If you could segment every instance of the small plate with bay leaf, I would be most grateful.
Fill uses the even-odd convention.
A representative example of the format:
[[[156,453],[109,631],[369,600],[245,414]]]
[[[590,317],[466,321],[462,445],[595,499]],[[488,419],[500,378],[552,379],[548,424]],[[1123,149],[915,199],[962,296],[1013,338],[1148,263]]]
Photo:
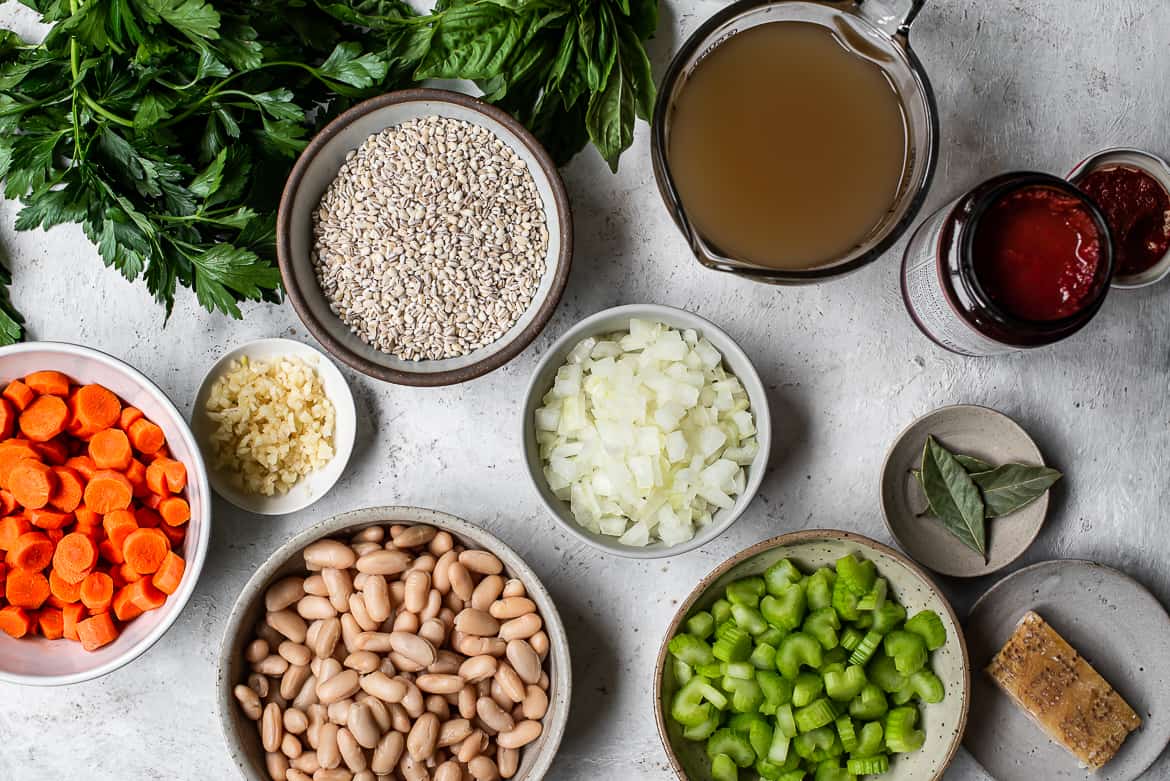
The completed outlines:
[[[900,434],[888,453],[882,471],[880,490],[883,515],[891,534],[909,555],[925,566],[941,574],[959,577],[976,577],[995,572],[1021,556],[1038,535],[1048,510],[1049,489],[1062,475],[1046,465],[1034,441],[1016,422],[996,410],[974,405],[957,405],[940,408],[918,419]]]

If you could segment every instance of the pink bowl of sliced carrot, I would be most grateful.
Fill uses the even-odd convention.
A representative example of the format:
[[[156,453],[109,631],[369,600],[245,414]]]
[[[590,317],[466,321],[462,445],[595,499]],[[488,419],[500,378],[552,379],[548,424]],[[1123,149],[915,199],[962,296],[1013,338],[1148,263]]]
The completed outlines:
[[[149,649],[171,626],[192,594],[206,555],[210,534],[210,489],[200,452],[182,415],[159,388],[134,368],[97,350],[63,343],[38,342],[0,348],[0,680],[29,685],[64,685],[102,676],[128,663]]]

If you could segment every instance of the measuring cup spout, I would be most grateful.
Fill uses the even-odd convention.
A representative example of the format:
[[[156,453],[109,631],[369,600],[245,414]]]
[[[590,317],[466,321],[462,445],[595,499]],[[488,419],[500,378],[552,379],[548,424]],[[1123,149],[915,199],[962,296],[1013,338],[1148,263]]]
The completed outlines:
[[[925,0],[859,0],[859,13],[876,27],[892,37],[903,39],[908,38],[911,25],[925,4]]]

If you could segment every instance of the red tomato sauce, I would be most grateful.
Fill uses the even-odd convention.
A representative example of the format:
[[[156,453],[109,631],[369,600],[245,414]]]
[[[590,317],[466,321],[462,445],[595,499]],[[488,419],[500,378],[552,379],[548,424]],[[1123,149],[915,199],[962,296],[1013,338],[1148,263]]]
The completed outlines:
[[[1116,166],[1093,170],[1077,180],[1075,184],[1095,201],[1105,216],[1114,240],[1116,275],[1121,276],[1134,275],[1146,271],[1160,261],[1170,250],[1170,196],[1160,182],[1142,170],[1127,166]]]
[[[1098,272],[1101,261],[1102,237],[1092,213],[1079,199],[1048,187],[1036,186],[1008,194],[990,206],[980,219],[974,238],[974,265],[975,275],[987,296],[997,305],[1014,317],[1032,321],[1053,321],[1072,316],[1093,301],[1101,283]]]

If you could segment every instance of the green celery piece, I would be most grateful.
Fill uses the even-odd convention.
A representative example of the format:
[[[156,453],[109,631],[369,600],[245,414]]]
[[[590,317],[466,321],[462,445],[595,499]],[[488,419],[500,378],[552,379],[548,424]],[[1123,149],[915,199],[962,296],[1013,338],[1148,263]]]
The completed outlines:
[[[857,559],[853,554],[849,554],[836,561],[836,569],[838,577],[838,582],[842,582],[846,588],[860,599],[870,592],[876,582],[877,574],[876,565],[871,561]]]
[[[728,754],[719,753],[714,756],[711,761],[711,777],[712,781],[738,781],[738,768],[736,763]]]
[[[700,639],[705,640],[713,634],[715,627],[715,621],[711,613],[704,611],[699,611],[686,620],[685,625],[685,629],[687,633]]]
[[[680,685],[687,683],[695,674],[693,669],[684,662],[677,658],[671,658],[673,674],[676,682]]]
[[[835,759],[826,759],[818,764],[813,781],[855,781],[855,778],[847,769],[840,766],[839,760]]]
[[[918,710],[911,706],[892,709],[887,715],[885,722],[885,741],[887,749],[892,753],[908,753],[918,750],[923,744],[925,737],[923,731],[915,728],[918,718]]]
[[[785,704],[777,709],[775,721],[775,730],[779,733],[790,738],[795,737],[798,733],[792,708],[789,704]]]
[[[827,726],[798,734],[793,740],[793,750],[802,758],[807,760],[811,759],[817,750],[826,751],[831,747],[837,738],[835,729]]]
[[[806,665],[815,669],[823,663],[823,651],[818,641],[811,636],[800,632],[794,632],[784,638],[776,656],[776,663],[778,671],[786,678],[790,680],[795,680],[802,666]]]
[[[864,637],[859,645],[852,653],[849,660],[851,664],[860,665],[866,665],[881,646],[882,642],[882,634],[871,630]]]
[[[907,683],[907,678],[897,670],[895,660],[883,653],[878,655],[867,667],[867,672],[871,681],[881,688],[885,693],[893,693],[905,687]]]
[[[916,695],[916,691],[908,680],[907,684],[901,689],[892,693],[889,698],[893,705],[898,706],[906,705],[912,701]]]
[[[803,624],[802,631],[816,638],[825,650],[830,650],[836,647],[839,641],[837,631],[841,626],[839,618],[835,610],[830,607],[826,607],[814,611],[808,615]]]
[[[851,626],[846,628],[841,634],[839,640],[840,646],[849,651],[855,650],[861,642],[864,636],[864,633]]]
[[[857,619],[852,622],[853,626],[861,630],[869,630],[873,625],[873,611],[858,611],[859,614]]]
[[[923,702],[930,703],[937,703],[943,701],[945,694],[944,685],[939,677],[930,670],[924,669],[911,675],[909,685]]]
[[[849,653],[839,645],[836,647],[824,652],[823,657],[822,664],[819,669],[823,672],[832,668],[839,669],[843,669],[848,661]]]
[[[771,763],[782,764],[788,760],[792,737],[786,735],[779,729],[774,729],[772,735],[772,741],[766,754],[767,760]]]
[[[685,727],[698,725],[710,717],[710,706],[718,710],[724,710],[728,704],[727,697],[702,677],[694,677],[677,691],[672,701],[671,715],[674,720]]]
[[[755,669],[749,662],[727,662],[722,664],[722,671],[724,675],[732,678],[743,679],[754,679],[755,675]]]
[[[849,713],[852,717],[862,721],[870,721],[881,718],[888,710],[888,705],[885,694],[878,686],[872,683],[868,683],[863,687],[858,695],[849,703]]]
[[[763,690],[755,680],[749,680],[733,678],[724,678],[723,683],[725,689],[731,693],[731,709],[739,713],[756,713],[764,701]]]
[[[755,761],[755,753],[746,737],[738,734],[727,728],[717,730],[707,741],[707,755],[712,758],[720,754],[724,754],[730,757],[738,767],[744,768],[752,765]]]
[[[721,599],[712,604],[711,611],[716,627],[731,620],[731,610],[730,612],[731,603],[725,599]]]
[[[757,758],[757,761],[753,769],[760,778],[766,781],[777,781],[785,771],[781,770],[780,766],[762,758]]]
[[[737,625],[753,636],[757,636],[761,634],[767,629],[768,625],[760,611],[754,607],[750,607],[746,605],[732,603],[731,610],[733,619]]]
[[[758,713],[737,713],[729,718],[725,726],[740,735],[749,736],[751,725],[758,721],[763,721],[763,719]]]
[[[860,618],[861,612],[858,608],[859,597],[846,586],[843,578],[838,577],[834,585],[831,600],[831,605],[843,621],[855,621]]]
[[[772,670],[761,670],[756,672],[756,680],[760,685],[765,697],[765,704],[771,706],[771,713],[775,713],[775,708],[790,702],[792,697],[793,685],[776,672]]]
[[[807,775],[804,770],[794,770],[783,773],[776,781],[804,781]],[[796,756],[794,753],[790,756]]]
[[[862,610],[875,610],[881,608],[886,602],[888,590],[888,582],[883,578],[879,577],[876,581],[873,588],[863,597],[859,600],[858,607]]]
[[[886,602],[883,606],[873,611],[873,631],[883,635],[895,629],[905,620],[906,612],[902,606],[894,602]]]
[[[723,624],[716,630],[716,640],[712,649],[715,658],[725,662],[731,662],[746,661],[751,653],[751,639],[747,632],[732,624]]]
[[[763,576],[768,593],[777,596],[790,585],[800,582],[803,578],[803,574],[791,561],[785,558],[777,562],[767,569]]]
[[[876,754],[884,749],[884,730],[881,723],[877,721],[873,721],[863,724],[858,734],[858,745],[856,751],[851,753],[857,756],[867,756]]]
[[[766,643],[759,643],[753,650],[749,660],[757,670],[775,670],[775,662],[776,648]]]
[[[709,708],[710,712],[708,718],[696,725],[685,727],[682,734],[686,739],[694,741],[704,741],[712,735],[719,727],[723,717],[721,712],[713,708]]]
[[[894,659],[898,672],[904,675],[909,675],[922,669],[927,662],[928,654],[926,643],[920,635],[902,630],[897,630],[885,635],[884,648],[886,654]]]
[[[749,727],[748,736],[749,741],[757,757],[766,757],[773,741],[773,729],[766,721],[761,718],[757,718]]]
[[[867,678],[863,667],[859,665],[851,665],[842,672],[827,672],[824,676],[824,685],[826,694],[833,700],[848,702],[858,696],[867,683]]]
[[[711,680],[717,679],[723,675],[722,662],[714,661],[710,664],[704,665],[694,668],[695,674]]]
[[[843,715],[836,719],[835,724],[839,737],[846,752],[851,752],[856,749],[858,742],[856,731],[852,719],[847,715]]]
[[[692,667],[692,668],[711,663],[715,658],[711,647],[701,639],[689,634],[680,634],[673,637],[668,646],[669,652],[677,659]]]
[[[770,595],[764,597],[760,604],[760,610],[768,623],[784,631],[792,631],[801,625],[806,612],[806,599],[804,589],[798,584],[791,584],[778,595]]]
[[[808,671],[803,671],[797,674],[793,687],[791,701],[793,706],[798,708],[806,706],[818,698],[823,691],[825,683],[820,674]]]
[[[755,638],[757,644],[767,644],[777,649],[787,632],[776,627],[770,625],[766,631]]]
[[[907,631],[920,635],[926,643],[928,650],[934,651],[946,644],[946,629],[937,613],[931,610],[922,610],[907,620],[903,628]]]
[[[766,590],[763,577],[751,576],[734,581],[727,586],[726,597],[731,604],[738,604],[753,607],[757,607]]]
[[[872,757],[851,758],[847,761],[846,766],[849,772],[855,775],[879,775],[888,771],[889,767],[888,757],[884,755],[870,756]]]
[[[838,714],[832,702],[828,699],[822,697],[804,707],[797,709],[794,714],[798,730],[803,733],[809,732],[826,726],[834,721]]]
[[[832,606],[832,593],[837,577],[835,572],[831,568],[823,567],[812,574],[806,581],[806,591],[808,607],[811,610],[819,610]]]

